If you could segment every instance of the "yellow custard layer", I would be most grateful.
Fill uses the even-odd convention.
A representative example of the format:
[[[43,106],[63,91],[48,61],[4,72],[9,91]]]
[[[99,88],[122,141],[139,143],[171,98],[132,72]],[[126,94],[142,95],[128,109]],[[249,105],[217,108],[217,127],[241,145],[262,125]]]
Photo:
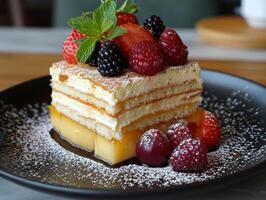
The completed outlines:
[[[52,106],[50,106],[50,112],[52,125],[54,126],[55,130],[59,133],[61,137],[69,142],[73,145],[86,150],[95,152],[95,156],[108,163],[111,165],[114,165],[129,159],[135,157],[135,150],[136,144],[141,135],[141,132],[132,132],[125,135],[121,141],[113,139],[109,140],[100,135],[95,134],[95,133],[86,127],[81,125],[73,120],[67,117],[59,112]]]

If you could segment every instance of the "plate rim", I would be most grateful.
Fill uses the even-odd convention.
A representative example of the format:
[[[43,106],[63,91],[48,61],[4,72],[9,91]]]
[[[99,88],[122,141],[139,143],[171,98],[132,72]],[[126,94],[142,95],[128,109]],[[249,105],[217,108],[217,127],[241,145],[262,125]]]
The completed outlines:
[[[4,168],[0,164],[0,176],[8,180],[19,184],[23,186],[41,191],[52,192],[50,193],[65,195],[93,197],[115,197],[119,198],[126,197],[134,195],[135,197],[138,196],[156,195],[164,193],[164,194],[177,192],[184,192],[187,190],[200,190],[204,189],[208,185],[213,185],[213,187],[218,187],[222,184],[225,183],[229,185],[235,183],[262,171],[266,170],[266,159],[265,159],[255,165],[227,175],[205,181],[173,186],[165,187],[153,189],[142,189],[138,188],[137,190],[131,189],[129,191],[122,189],[114,189],[110,190],[101,188],[97,189],[81,188],[48,183],[43,182],[32,179],[15,174]],[[266,88],[264,85],[255,81],[236,75],[229,73],[223,72],[218,70],[206,69],[202,69],[201,72],[206,73],[211,73],[229,76],[232,78],[236,78],[266,90]],[[15,88],[20,86],[24,86],[30,84],[35,81],[42,81],[50,77],[49,75],[46,75],[29,80],[10,87],[0,92],[0,96],[9,91]],[[2,132],[1,128],[0,132]]]

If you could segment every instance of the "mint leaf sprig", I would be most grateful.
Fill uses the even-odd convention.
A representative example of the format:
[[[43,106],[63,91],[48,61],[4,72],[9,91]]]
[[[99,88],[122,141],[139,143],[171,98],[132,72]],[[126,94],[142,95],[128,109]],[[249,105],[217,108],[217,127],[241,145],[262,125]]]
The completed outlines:
[[[75,41],[79,44],[79,48],[77,54],[77,58],[78,62],[84,63],[93,52],[95,48],[97,42],[105,40],[111,40],[117,37],[126,33],[127,31],[121,27],[117,26],[117,21],[116,17],[117,5],[114,0],[104,0],[100,6],[91,13],[84,13],[80,16],[70,19],[68,23],[71,27],[88,36],[77,41]]]

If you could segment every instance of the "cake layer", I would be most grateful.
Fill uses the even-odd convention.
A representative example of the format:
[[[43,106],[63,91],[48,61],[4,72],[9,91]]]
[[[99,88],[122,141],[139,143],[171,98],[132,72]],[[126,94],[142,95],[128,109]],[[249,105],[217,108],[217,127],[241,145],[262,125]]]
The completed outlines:
[[[201,91],[196,91],[178,95],[175,95],[161,100],[155,101],[145,104],[139,106],[123,112],[116,116],[111,116],[106,113],[102,110],[100,110],[94,107],[69,97],[61,93],[53,91],[52,96],[52,105],[60,104],[69,108],[75,111],[84,117],[93,119],[115,131],[121,131],[125,127],[138,120],[146,116],[152,115],[159,112],[164,112],[175,108],[183,104],[193,104],[197,103],[201,101]]]
[[[49,109],[50,110],[51,122],[55,130],[60,134],[63,139],[65,139],[73,145],[83,149],[87,151],[94,151],[95,149],[95,145],[96,133],[92,131],[86,127],[67,117],[63,115],[54,108],[56,107],[50,106]]]
[[[200,102],[200,101],[189,104],[184,104],[170,110],[167,110],[163,112],[156,113],[149,115],[146,116],[125,127],[119,131],[115,131],[93,119],[89,117],[85,117],[80,115],[80,114],[68,107],[64,105],[62,105],[58,103],[54,103],[54,105],[58,111],[75,121],[88,128],[92,130],[98,134],[103,136],[109,140],[113,138],[119,140],[123,138],[126,133],[138,130],[142,130],[149,126],[163,122],[169,121],[174,119],[183,118],[190,115],[192,113],[197,109]]]
[[[167,67],[161,72],[155,76],[142,76],[136,73],[132,72],[128,72],[118,77],[114,77],[110,78],[101,76],[96,68],[90,67],[86,65],[79,64],[74,66],[68,64],[64,61],[60,61],[62,62],[54,63],[50,70],[50,74],[52,77],[52,81],[62,82],[66,85],[74,88],[80,91],[94,96],[107,102],[111,105],[114,105],[118,102],[124,101],[124,100],[142,95],[161,88],[164,88],[168,86],[179,85],[196,79],[200,79],[200,68],[198,64],[194,62],[190,62],[185,65],[181,66],[173,67]]]
[[[186,92],[197,91],[202,90],[202,85],[201,80],[193,80],[193,81],[185,83],[181,85],[168,86],[168,87],[153,91],[147,94],[142,95],[137,97],[131,98],[123,102],[116,103],[115,105],[111,105],[107,102],[103,100],[99,99],[92,95],[81,92],[72,87],[70,87],[61,82],[52,82],[53,91],[61,93],[67,96],[80,101],[87,104],[92,107],[95,107],[102,110],[109,115],[113,116],[126,110],[130,110],[131,108],[139,106],[145,103],[145,102],[149,102],[159,100],[179,94],[182,94]]]
[[[67,140],[68,142],[77,147],[89,151],[95,151],[95,156],[103,160],[111,165],[113,165],[131,158],[135,157],[135,152],[136,144],[141,134],[140,132],[132,132],[127,134],[121,141],[115,140],[109,140],[105,138],[100,135],[98,135],[94,132],[86,127],[81,125],[75,121],[57,111],[53,106],[50,107],[51,121],[53,126],[63,139]]]

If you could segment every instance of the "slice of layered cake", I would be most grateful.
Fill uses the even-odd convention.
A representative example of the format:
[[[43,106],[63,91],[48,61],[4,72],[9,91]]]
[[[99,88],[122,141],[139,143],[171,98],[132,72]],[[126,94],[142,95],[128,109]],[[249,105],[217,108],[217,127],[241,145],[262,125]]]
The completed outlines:
[[[154,76],[142,76],[134,72],[128,72],[118,77],[114,77],[110,78],[101,76],[96,68],[80,65],[72,66],[63,61],[54,64],[50,69],[50,74],[52,78],[52,122],[57,131],[68,141],[77,146],[90,151],[95,151],[96,156],[111,164],[115,164],[135,156],[135,146],[137,141],[142,133],[149,128],[168,123],[174,120],[186,117],[192,114],[198,107],[201,101],[201,96],[202,86],[200,76],[200,68],[197,63],[192,62],[182,66],[174,67],[169,67]]]
[[[206,158],[205,142],[210,149],[218,146],[220,135],[219,128],[214,117],[210,117],[198,108],[201,102],[202,82],[200,76],[200,68],[197,63],[188,61],[188,50],[176,31],[165,27],[160,17],[154,15],[145,20],[143,27],[138,24],[138,20],[134,14],[137,10],[137,4],[127,1],[118,9],[115,0],[104,0],[97,9],[70,20],[69,24],[73,29],[69,36],[65,40],[63,48],[63,56],[65,60],[53,64],[50,70],[52,91],[51,120],[55,130],[59,133],[61,137],[77,147],[94,152],[95,156],[113,165],[137,156],[142,163],[154,166],[161,166],[169,161],[170,155],[183,139],[191,137],[203,138],[203,142],[189,142],[193,145],[198,144],[202,145],[201,152],[194,151],[196,161],[199,157]],[[206,159],[204,159],[200,168],[191,168],[191,170],[206,168]],[[191,123],[176,122],[180,119],[185,119]],[[169,125],[173,125],[169,132]],[[166,151],[165,155],[159,155]]]

